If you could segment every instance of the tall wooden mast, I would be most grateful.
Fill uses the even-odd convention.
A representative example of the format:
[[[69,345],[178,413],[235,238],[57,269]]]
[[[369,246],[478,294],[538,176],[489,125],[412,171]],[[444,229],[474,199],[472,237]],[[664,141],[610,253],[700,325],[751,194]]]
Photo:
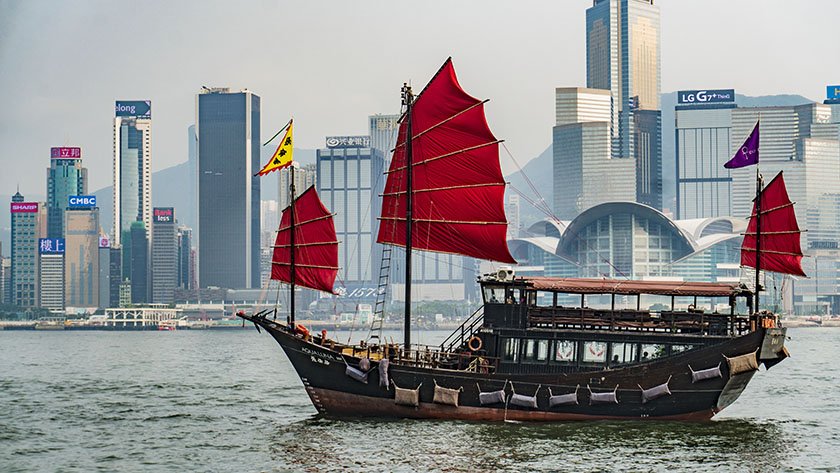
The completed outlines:
[[[755,279],[755,298],[754,313],[757,314],[760,312],[759,301],[759,294],[761,289],[760,284],[761,258],[761,203],[762,177],[757,166],[756,171],[756,202],[755,206],[756,212],[756,234]]]
[[[290,189],[289,187],[290,196],[289,200],[290,204],[290,288],[290,310],[289,325],[290,329],[294,329],[295,319],[295,278],[296,274],[295,259],[295,170],[294,161],[290,166]]]
[[[402,103],[405,108],[406,126],[406,193],[406,235],[405,239],[406,259],[405,268],[406,272],[405,277],[405,297],[404,320],[404,346],[406,350],[410,349],[411,341],[411,293],[412,271],[412,221],[413,199],[413,187],[412,176],[413,172],[412,163],[412,107],[414,99],[411,87],[405,82],[402,88]]]

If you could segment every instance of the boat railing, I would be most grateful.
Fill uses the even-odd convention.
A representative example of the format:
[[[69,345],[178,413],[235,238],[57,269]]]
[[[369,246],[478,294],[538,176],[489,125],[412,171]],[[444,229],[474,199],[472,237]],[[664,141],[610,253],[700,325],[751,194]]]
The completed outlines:
[[[483,373],[493,373],[498,370],[500,359],[473,352],[450,352],[440,350],[438,346],[414,345],[409,350],[399,349],[392,361],[399,364],[410,366],[426,368],[440,368]]]
[[[441,352],[453,352],[458,348],[462,347],[478,330],[481,326],[483,321],[484,308],[482,305],[457,328],[440,344],[439,348]]]
[[[556,329],[580,329],[622,331],[642,331],[698,334],[703,335],[728,336],[744,334],[750,331],[749,317],[730,314],[708,313],[702,311],[664,311],[656,312],[645,310],[622,309],[616,310],[605,309],[556,307],[530,307],[528,317],[529,326]]]

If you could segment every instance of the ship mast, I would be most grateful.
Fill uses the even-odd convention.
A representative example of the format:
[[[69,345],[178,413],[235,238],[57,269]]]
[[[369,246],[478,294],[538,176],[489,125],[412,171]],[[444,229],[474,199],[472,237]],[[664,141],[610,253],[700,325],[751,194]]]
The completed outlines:
[[[760,313],[759,302],[760,285],[761,251],[761,203],[762,177],[757,166],[756,168],[756,203],[755,207],[756,211],[756,237],[755,282],[755,299],[754,312],[756,315]]]
[[[290,307],[289,328],[294,331],[295,317],[295,278],[296,274],[295,259],[295,197],[295,167],[293,161],[290,166],[290,184],[289,188],[290,196],[289,200],[290,204],[290,292]]]
[[[414,99],[411,87],[405,82],[401,90],[402,96],[402,104],[405,108],[406,126],[406,171],[407,175],[406,188],[406,234],[405,247],[406,251],[405,276],[405,297],[404,320],[404,349],[409,351],[411,342],[411,292],[412,270],[412,209],[413,205],[412,160],[412,107]]]

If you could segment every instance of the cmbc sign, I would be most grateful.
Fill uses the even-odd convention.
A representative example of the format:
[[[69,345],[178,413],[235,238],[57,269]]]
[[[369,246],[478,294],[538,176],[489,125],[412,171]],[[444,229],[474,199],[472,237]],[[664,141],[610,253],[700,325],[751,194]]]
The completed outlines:
[[[686,104],[684,105],[695,104],[724,103],[731,103],[735,102],[735,89],[716,89],[714,90],[700,90],[678,91],[678,104]]]
[[[89,196],[68,196],[68,208],[87,208],[96,207],[96,195],[91,195]]]

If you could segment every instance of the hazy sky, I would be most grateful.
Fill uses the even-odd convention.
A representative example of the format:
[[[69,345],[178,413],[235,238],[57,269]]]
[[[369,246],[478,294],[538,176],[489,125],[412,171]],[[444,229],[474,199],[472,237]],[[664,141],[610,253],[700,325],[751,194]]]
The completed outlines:
[[[585,85],[585,12],[592,0],[517,1],[503,0],[346,1],[30,1],[0,0],[0,161],[0,194],[11,194],[19,182],[23,194],[44,195],[50,146],[81,146],[92,190],[111,184],[113,101],[151,99],[153,123],[153,171],[187,160],[187,127],[195,121],[195,95],[202,85],[250,89],[262,97],[262,138],[268,138],[294,114],[297,147],[321,147],[326,134],[366,134],[368,114],[398,112],[400,84],[410,80],[419,90],[450,54],[464,88],[474,96],[492,99],[487,107],[489,124],[522,165],[549,145],[554,117],[554,87]],[[696,88],[733,88],[746,95],[791,93],[822,101],[826,85],[840,83],[840,61],[838,57],[840,0],[661,0],[662,92]]]

